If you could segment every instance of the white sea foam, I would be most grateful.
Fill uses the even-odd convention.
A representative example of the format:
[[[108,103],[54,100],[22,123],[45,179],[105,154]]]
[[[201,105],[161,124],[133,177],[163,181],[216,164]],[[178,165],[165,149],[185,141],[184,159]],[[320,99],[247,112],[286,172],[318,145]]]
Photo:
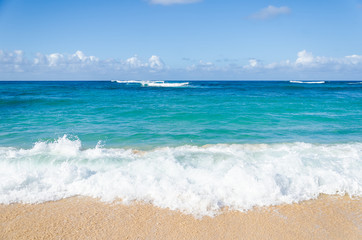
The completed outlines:
[[[323,84],[326,82],[324,81],[290,81],[290,83],[295,83],[310,84]]]
[[[202,147],[194,146],[166,147],[158,148],[145,152],[119,148],[105,148],[98,145],[94,148],[82,149],[80,139],[71,140],[65,136],[53,142],[38,142],[30,149],[20,149],[9,147],[0,147],[0,203],[7,204],[17,202],[36,203],[79,195],[97,197],[104,201],[112,201],[120,197],[126,203],[136,200],[148,202],[160,207],[178,210],[198,216],[212,215],[225,206],[242,211],[253,207],[295,202],[315,198],[320,194],[347,194],[354,196],[362,196],[362,143],[336,144],[310,144],[306,143],[209,145]]]
[[[115,82],[125,84],[132,84],[132,83],[136,84],[140,84],[145,87],[183,87],[188,85],[190,83],[188,82],[174,82],[156,81],[152,81],[134,80],[125,80],[119,81],[121,80],[115,80]]]

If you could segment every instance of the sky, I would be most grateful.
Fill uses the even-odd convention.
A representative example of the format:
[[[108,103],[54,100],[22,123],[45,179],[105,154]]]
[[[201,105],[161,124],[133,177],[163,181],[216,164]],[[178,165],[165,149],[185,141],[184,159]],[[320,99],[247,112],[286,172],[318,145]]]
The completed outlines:
[[[146,80],[335,80],[362,80],[362,0],[281,0],[271,1],[257,0],[253,1],[235,0],[74,0],[51,1],[47,0],[0,0],[0,80],[108,80],[112,79],[127,80],[135,79]]]

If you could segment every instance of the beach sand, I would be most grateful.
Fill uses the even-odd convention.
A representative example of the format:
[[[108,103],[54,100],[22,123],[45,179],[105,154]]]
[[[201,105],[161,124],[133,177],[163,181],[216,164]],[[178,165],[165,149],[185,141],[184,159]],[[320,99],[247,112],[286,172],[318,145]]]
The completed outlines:
[[[0,205],[0,239],[136,239],[351,239],[362,239],[362,203],[361,198],[353,199],[347,196],[321,196],[317,199],[295,204],[258,208],[245,212],[231,211],[225,210],[219,215],[215,217],[204,217],[198,220],[191,215],[186,215],[179,212],[155,207],[149,204],[138,204],[125,205],[117,203],[109,204],[91,198],[75,197],[53,202],[29,205],[25,204]]]

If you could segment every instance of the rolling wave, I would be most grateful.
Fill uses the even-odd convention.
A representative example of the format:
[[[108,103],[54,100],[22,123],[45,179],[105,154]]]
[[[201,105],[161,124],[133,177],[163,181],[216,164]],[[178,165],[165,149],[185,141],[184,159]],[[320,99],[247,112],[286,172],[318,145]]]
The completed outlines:
[[[241,211],[247,210],[255,206],[263,206],[290,203],[316,198],[320,194],[348,194],[352,196],[362,196],[362,143],[330,144],[289,143],[271,144],[219,144],[200,146],[187,145],[176,147],[162,147],[147,151],[119,148],[105,148],[98,144],[95,148],[83,149],[81,141],[64,136],[54,141],[38,142],[30,149],[22,149],[11,147],[0,147],[0,203],[7,204],[18,202],[29,203],[37,203],[81,195],[99,198],[103,201],[111,202],[116,199],[122,199],[125,203],[135,201],[144,201],[160,207],[178,210],[198,216],[213,215],[224,207]]]
[[[323,84],[326,82],[324,81],[290,81],[288,82],[293,83],[308,84]]]
[[[172,83],[163,81],[152,81],[134,80],[122,80],[124,81],[116,80],[112,80],[110,81],[124,84],[140,84],[144,87],[183,87],[188,85],[190,83],[188,82],[183,82],[179,83],[173,82]]]

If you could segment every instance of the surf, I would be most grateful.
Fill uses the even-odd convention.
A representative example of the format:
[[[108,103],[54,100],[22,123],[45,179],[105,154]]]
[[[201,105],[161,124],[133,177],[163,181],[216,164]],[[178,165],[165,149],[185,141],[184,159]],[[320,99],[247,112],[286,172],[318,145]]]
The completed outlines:
[[[292,203],[317,198],[319,194],[362,196],[362,143],[326,144],[314,144],[301,142],[266,144],[214,144],[201,146],[185,145],[174,147],[158,147],[145,151],[129,148],[107,148],[100,143],[91,148],[83,148],[81,140],[75,137],[64,136],[52,141],[40,141],[35,143],[32,148],[0,147],[0,203],[5,204],[18,203],[38,203],[57,200],[74,196],[87,196],[110,202],[120,199],[126,204],[135,201],[147,202],[159,207],[177,210],[197,216],[213,216],[225,207],[243,212],[256,206],[265,206]]]
[[[112,82],[115,82],[123,84],[139,84],[144,87],[184,87],[190,84],[188,83],[190,82],[173,82],[157,81],[153,81],[135,80],[112,80]]]
[[[291,83],[307,84],[323,84],[326,82],[324,81],[288,81]]]

